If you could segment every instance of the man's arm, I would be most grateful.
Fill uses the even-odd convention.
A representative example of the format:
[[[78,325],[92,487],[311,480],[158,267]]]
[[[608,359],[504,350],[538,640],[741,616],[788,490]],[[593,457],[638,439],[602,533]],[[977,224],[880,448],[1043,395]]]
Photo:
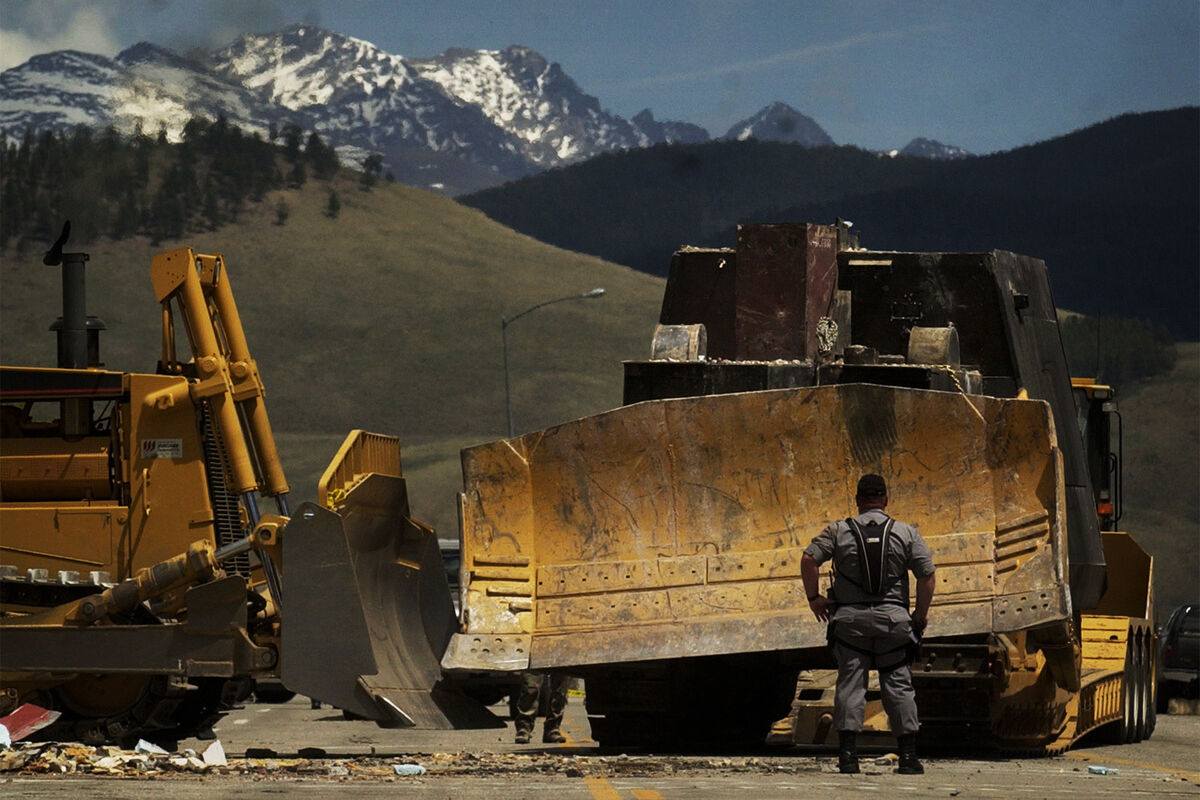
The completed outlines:
[[[936,586],[936,568],[927,545],[917,529],[913,527],[913,535],[909,555],[909,566],[916,578],[916,602],[912,617],[914,631],[918,636],[922,635],[927,623],[928,613]]]
[[[817,620],[823,622],[827,621],[829,601],[819,593],[819,564],[810,554],[804,553],[801,560],[801,575],[805,593],[808,599],[809,607]]]
[[[935,590],[936,580],[936,572],[916,579],[916,602],[912,618],[914,629],[919,635],[923,633],[927,623],[928,613]]]

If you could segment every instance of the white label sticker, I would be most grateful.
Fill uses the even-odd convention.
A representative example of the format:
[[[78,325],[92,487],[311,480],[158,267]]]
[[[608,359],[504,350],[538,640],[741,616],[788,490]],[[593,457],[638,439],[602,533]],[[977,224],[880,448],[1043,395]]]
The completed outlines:
[[[166,438],[162,439],[142,439],[141,444],[141,458],[158,458],[179,459],[183,458],[183,450],[182,439],[174,438]]]

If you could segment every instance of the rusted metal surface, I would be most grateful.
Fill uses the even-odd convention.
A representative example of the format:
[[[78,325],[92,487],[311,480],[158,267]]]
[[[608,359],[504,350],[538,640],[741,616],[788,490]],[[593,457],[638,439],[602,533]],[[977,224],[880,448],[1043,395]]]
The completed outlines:
[[[1020,629],[1070,618],[1066,584],[1061,463],[1049,408],[1045,403],[863,385],[842,385],[654,401],[637,404],[532,434],[463,451],[462,533],[466,583],[462,636],[523,633],[531,637],[530,662],[533,667],[571,666],[820,646],[825,632],[807,610],[798,571],[800,552],[829,521],[852,514],[856,477],[871,470],[889,476],[892,514],[918,525],[936,555],[939,583],[928,634],[939,636]]]
[[[739,226],[737,250],[686,248],[674,254],[659,322],[665,325],[705,325],[708,357],[738,360],[812,359],[817,351],[816,329],[819,318],[833,315],[837,278],[838,229],[833,226],[815,224]]]
[[[684,248],[674,254],[669,271],[659,323],[666,325],[704,324],[706,331],[707,354],[711,357],[729,359],[736,357],[736,335],[733,308],[735,292],[735,251],[731,249],[708,249]]]
[[[736,321],[737,357],[742,360],[813,359],[817,353],[817,320],[832,315],[834,293],[837,288],[837,229],[831,226],[808,224],[804,225],[761,225],[739,226],[737,247],[738,265],[736,276]]]

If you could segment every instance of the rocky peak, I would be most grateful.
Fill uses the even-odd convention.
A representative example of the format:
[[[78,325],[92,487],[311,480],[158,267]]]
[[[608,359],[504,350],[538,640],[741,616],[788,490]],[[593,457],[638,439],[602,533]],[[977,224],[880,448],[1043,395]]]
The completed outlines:
[[[172,51],[152,43],[143,41],[136,44],[122,51],[116,56],[115,61],[123,67],[131,67],[141,64],[147,64],[164,65],[178,68],[193,69],[202,69],[203,65],[183,57]]]
[[[41,73],[46,74],[57,73],[80,77],[105,73],[112,73],[121,67],[114,60],[95,54],[72,50],[62,50],[33,56],[25,63],[7,70],[2,74],[19,73]]]
[[[757,139],[763,141],[775,141],[800,144],[808,147],[825,146],[834,146],[834,142],[818,123],[785,103],[777,101],[765,107],[750,117],[734,125],[723,138],[737,140]]]
[[[334,34],[312,25],[298,25],[273,34],[242,36],[228,47],[213,54],[211,61],[218,72],[261,92],[272,101],[294,110],[329,103],[334,96],[348,92],[360,92],[369,95],[380,89],[396,90],[416,77],[403,58],[386,53],[368,42],[339,34]]]
[[[898,155],[939,160],[950,160],[970,157],[971,153],[963,148],[946,144],[926,138],[918,137],[909,142],[905,147],[898,151]]]
[[[649,108],[639,111],[631,120],[632,125],[643,136],[645,146],[660,143],[685,143],[689,144],[707,142],[710,138],[708,131],[701,127],[690,123],[674,121],[657,121]]]

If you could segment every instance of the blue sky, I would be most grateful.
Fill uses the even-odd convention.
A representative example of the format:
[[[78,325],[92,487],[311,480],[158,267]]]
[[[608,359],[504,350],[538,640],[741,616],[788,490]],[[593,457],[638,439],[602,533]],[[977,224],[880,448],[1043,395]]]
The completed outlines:
[[[189,47],[225,45],[242,32],[269,32],[302,21],[363,39],[399,56],[428,57],[451,47],[499,49],[515,43],[531,47],[553,61],[607,109],[628,118],[647,106],[659,118],[695,122],[717,136],[770,102],[781,100],[816,120],[839,143],[875,149],[895,148],[920,135],[985,154],[1061,135],[1125,112],[1200,105],[1200,0],[973,0],[909,2],[882,0],[690,0],[520,1],[246,0],[0,0],[0,67],[9,68],[37,53],[69,47],[110,56],[143,39],[185,52]]]

